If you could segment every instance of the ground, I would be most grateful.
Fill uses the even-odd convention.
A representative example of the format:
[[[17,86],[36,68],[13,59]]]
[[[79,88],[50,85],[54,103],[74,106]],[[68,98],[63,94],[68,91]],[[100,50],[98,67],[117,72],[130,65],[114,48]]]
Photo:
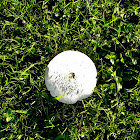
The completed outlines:
[[[55,1],[57,0],[22,0],[1,0],[0,5],[0,75],[1,79],[0,88],[0,140],[9,140],[18,139],[31,140],[35,139],[42,140],[58,140],[63,139],[67,140],[88,139],[107,139],[138,140],[140,136],[140,109],[139,105],[140,97],[140,59],[140,23],[139,19],[140,15],[140,4],[139,0],[99,0],[79,0],[75,1],[63,0]],[[44,76],[47,65],[57,54],[66,50],[76,50],[86,54],[94,61],[98,72],[97,81],[97,85],[92,96],[84,100],[73,105],[67,105],[59,102],[51,96],[45,85]]]

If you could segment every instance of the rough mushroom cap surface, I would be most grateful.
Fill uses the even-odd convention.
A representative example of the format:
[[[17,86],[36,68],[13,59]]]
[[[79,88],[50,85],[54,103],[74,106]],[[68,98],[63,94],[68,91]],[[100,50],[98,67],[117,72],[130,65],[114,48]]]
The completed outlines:
[[[86,98],[90,96],[93,92],[96,85],[97,79],[96,80],[97,72],[96,68],[92,60],[86,55],[80,52],[76,51],[72,51],[68,50],[70,51],[65,51],[59,54],[52,59],[48,65],[45,72],[45,81],[47,88],[50,92],[50,94],[54,97],[58,97],[62,95],[65,95],[59,99],[59,101],[68,104],[73,104]]]

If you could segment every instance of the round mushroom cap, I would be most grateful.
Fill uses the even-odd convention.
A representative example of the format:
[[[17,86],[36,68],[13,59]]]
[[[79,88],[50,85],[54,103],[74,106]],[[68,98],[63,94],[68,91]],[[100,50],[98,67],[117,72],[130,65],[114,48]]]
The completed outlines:
[[[92,60],[86,55],[82,53],[81,52],[68,50],[69,51],[65,51],[59,54],[52,59],[48,65],[45,72],[45,83],[47,87],[47,88],[50,92],[50,94],[54,97],[60,97],[59,101],[68,104],[73,104],[86,98],[90,96],[93,92],[97,82],[96,75],[97,77],[97,71],[95,66]]]

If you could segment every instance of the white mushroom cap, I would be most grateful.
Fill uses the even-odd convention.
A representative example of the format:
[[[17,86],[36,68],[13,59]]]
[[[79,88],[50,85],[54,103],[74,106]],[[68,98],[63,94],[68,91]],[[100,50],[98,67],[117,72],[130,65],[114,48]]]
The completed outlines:
[[[68,104],[73,104],[86,98],[90,96],[93,92],[97,82],[96,75],[97,77],[97,71],[95,66],[91,59],[86,55],[80,52],[76,51],[72,51],[68,50],[69,51],[65,51],[59,54],[52,59],[48,65],[45,72],[45,81],[47,88],[50,92],[50,94],[54,97],[58,97],[62,95],[65,95],[59,99],[59,101]]]

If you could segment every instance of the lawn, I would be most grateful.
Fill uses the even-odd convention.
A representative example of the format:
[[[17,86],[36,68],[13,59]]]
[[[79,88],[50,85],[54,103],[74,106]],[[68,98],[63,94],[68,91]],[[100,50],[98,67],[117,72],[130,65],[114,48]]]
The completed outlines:
[[[0,0],[0,7],[0,90],[0,140],[63,140],[107,140],[138,140],[140,137],[140,60],[140,0],[95,0],[41,0]],[[98,72],[97,79],[97,85],[93,94],[89,97],[72,105],[64,104],[58,101],[51,96],[45,85],[44,78],[45,70],[49,62],[58,54],[67,50],[73,50],[82,52],[91,58],[95,64]]]

